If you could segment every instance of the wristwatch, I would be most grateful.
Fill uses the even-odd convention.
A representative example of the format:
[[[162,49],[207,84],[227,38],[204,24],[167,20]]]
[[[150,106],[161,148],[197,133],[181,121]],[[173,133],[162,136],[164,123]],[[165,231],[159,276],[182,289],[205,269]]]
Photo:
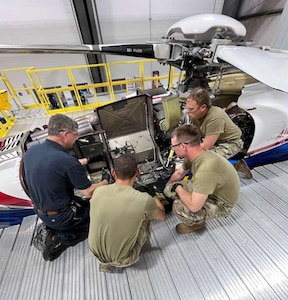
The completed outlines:
[[[171,192],[176,192],[176,188],[179,186],[182,186],[183,188],[183,184],[179,183],[174,183],[171,189]]]

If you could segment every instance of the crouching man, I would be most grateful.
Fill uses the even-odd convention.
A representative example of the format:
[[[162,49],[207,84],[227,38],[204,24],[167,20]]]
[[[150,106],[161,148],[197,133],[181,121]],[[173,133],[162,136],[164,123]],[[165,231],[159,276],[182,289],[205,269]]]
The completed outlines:
[[[48,138],[41,144],[35,145],[28,149],[24,156],[24,166],[27,185],[37,216],[42,220],[45,225],[43,231],[47,233],[47,236],[41,232],[43,227],[40,227],[39,231],[33,239],[33,243],[42,253],[44,260],[48,261],[52,261],[59,257],[67,247],[73,246],[87,238],[89,225],[89,201],[81,198],[74,194],[74,189],[78,189],[86,198],[90,198],[94,190],[99,186],[108,184],[109,178],[104,176],[102,181],[98,183],[92,183],[87,177],[86,171],[81,164],[88,159],[84,159],[80,162],[74,157],[69,154],[69,149],[72,148],[78,137],[78,124],[70,118],[61,114],[55,114],[49,119],[48,130]]]
[[[97,188],[94,193],[90,201],[90,225],[89,229],[88,242],[90,251],[101,261],[99,271],[112,272],[114,267],[127,267],[137,262],[142,248],[150,235],[150,222],[155,219],[161,221],[165,219],[165,211],[163,206],[159,199],[152,193],[141,192],[133,188],[135,180],[139,173],[136,160],[133,156],[124,154],[115,159],[114,164],[114,168],[111,172],[115,180],[115,183]]]
[[[175,152],[177,156],[184,159],[182,166],[173,173],[164,190],[164,194],[171,198],[175,198],[173,205],[173,211],[182,223],[176,226],[177,233],[188,233],[202,229],[205,225],[205,220],[215,218],[225,217],[230,214],[233,206],[238,199],[240,188],[239,178],[235,169],[227,160],[218,154],[208,150],[204,150],[200,144],[201,137],[198,128],[192,125],[182,125],[173,131],[171,137],[171,147]],[[185,182],[181,181],[189,170],[193,175],[192,182]]]

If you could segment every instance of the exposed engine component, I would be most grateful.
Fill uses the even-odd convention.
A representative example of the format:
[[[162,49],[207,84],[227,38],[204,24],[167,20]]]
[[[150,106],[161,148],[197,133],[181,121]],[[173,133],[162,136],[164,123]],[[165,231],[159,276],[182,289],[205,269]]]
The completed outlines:
[[[236,104],[230,107],[226,111],[229,116],[234,123],[241,129],[242,133],[242,137],[241,137],[244,143],[243,151],[242,152],[246,153],[253,139],[253,138],[255,131],[255,124],[253,119],[250,114],[246,111],[240,108],[239,108],[237,104]]]
[[[125,142],[125,145],[120,147],[116,147],[112,150],[111,151],[112,158],[115,158],[122,154],[133,154],[131,155],[135,154],[135,151],[133,145],[128,145],[128,142]]]

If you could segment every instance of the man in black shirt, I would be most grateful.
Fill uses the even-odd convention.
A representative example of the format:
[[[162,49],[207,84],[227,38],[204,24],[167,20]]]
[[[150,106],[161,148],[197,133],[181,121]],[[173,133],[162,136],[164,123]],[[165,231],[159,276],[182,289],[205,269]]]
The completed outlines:
[[[33,146],[24,154],[24,166],[26,183],[36,212],[38,216],[49,229],[49,233],[43,251],[43,259],[51,261],[58,257],[67,247],[72,246],[87,238],[89,226],[89,200],[84,200],[74,194],[74,189],[79,189],[86,198],[90,198],[94,190],[99,186],[108,184],[109,178],[103,179],[101,182],[92,184],[90,180],[88,179],[84,168],[77,159],[69,154],[68,150],[72,148],[78,136],[78,125],[75,121],[64,115],[58,114],[52,116],[49,121],[48,128],[48,136],[44,143]]]

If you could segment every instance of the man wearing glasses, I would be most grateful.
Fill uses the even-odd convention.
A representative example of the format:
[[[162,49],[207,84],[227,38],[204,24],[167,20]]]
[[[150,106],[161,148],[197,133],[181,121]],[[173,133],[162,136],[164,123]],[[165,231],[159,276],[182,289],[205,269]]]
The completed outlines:
[[[48,235],[42,250],[43,259],[51,261],[57,258],[67,247],[72,246],[87,238],[89,226],[89,200],[84,200],[74,194],[74,189],[79,189],[86,198],[91,198],[93,191],[99,186],[108,184],[109,178],[105,177],[101,182],[92,184],[87,177],[83,164],[85,159],[80,162],[74,157],[69,154],[68,150],[72,148],[78,136],[78,125],[75,121],[64,115],[60,114],[56,114],[50,118],[48,126],[48,136],[44,143],[35,145],[28,149],[24,156],[24,161],[25,179],[34,207],[36,213],[46,226]]]
[[[204,149],[209,149],[228,159],[240,152],[243,148],[243,142],[241,138],[242,133],[239,127],[235,124],[233,122],[222,108],[212,105],[208,91],[206,89],[198,87],[199,88],[192,89],[187,99],[186,106],[187,114],[193,125],[197,126],[203,139],[200,146]],[[234,165],[235,169],[249,179],[252,178],[251,172],[244,159],[242,159]]]
[[[164,193],[167,197],[175,199],[173,205],[173,211],[180,220],[182,222],[176,226],[177,233],[188,233],[202,229],[205,225],[205,220],[215,218],[225,217],[230,214],[234,205],[238,199],[240,188],[239,178],[236,171],[232,165],[228,160],[216,153],[203,149],[200,143],[201,137],[200,133],[196,126],[188,124],[177,127],[172,133],[171,138],[171,147],[175,152],[177,156],[184,159],[182,166],[175,170],[165,187]],[[181,181],[187,172],[193,173],[192,182],[185,182]]]

